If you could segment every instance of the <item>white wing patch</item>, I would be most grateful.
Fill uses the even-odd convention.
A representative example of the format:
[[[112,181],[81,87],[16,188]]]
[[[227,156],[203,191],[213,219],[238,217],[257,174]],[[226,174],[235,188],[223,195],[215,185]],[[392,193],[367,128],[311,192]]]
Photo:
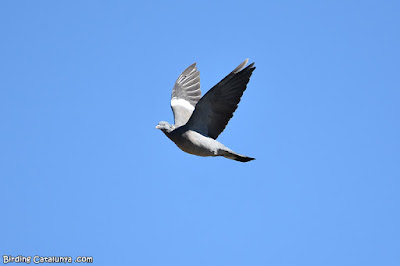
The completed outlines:
[[[182,107],[191,111],[192,113],[195,108],[194,106],[190,104],[187,100],[181,98],[177,98],[175,97],[171,99],[171,106],[172,108],[177,107]]]

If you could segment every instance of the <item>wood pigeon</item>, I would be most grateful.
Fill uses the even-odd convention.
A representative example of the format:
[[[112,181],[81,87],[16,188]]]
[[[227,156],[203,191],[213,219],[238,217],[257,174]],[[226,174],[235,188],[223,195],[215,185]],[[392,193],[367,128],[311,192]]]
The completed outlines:
[[[200,87],[200,72],[197,71],[196,62],[188,67],[178,78],[173,88],[171,100],[171,105],[174,116],[175,124],[172,125],[164,121],[160,122],[155,129],[159,129],[182,150],[193,155],[204,156],[220,156],[242,162],[247,162],[255,159],[253,158],[236,153],[216,140],[219,135],[225,128],[237,108],[244,91],[245,91],[251,75],[255,68],[254,63],[247,66],[248,58],[228,75],[212,88],[202,97]]]

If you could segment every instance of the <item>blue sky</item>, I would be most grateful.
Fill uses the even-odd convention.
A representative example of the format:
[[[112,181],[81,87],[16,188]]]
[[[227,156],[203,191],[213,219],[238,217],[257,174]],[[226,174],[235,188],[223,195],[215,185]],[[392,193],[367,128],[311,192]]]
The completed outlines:
[[[400,5],[398,1],[211,1],[198,2],[90,1],[0,1],[0,186],[1,218],[0,255],[49,256],[92,256],[97,265],[267,265],[292,266],[399,265],[400,233],[400,147],[399,143],[400,53]],[[218,140],[235,151],[257,159],[245,164],[223,158],[202,158],[183,153],[155,127],[160,120],[174,122],[169,102],[173,85],[180,72],[195,61],[200,71],[203,94],[247,57],[257,66],[236,113]]]

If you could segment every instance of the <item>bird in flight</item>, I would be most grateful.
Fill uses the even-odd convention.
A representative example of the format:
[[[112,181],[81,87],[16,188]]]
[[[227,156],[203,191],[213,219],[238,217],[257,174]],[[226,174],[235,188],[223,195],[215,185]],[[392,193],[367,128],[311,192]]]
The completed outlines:
[[[190,154],[201,156],[220,156],[242,162],[247,162],[255,159],[235,152],[225,146],[216,140],[225,128],[237,108],[244,91],[245,91],[251,75],[255,68],[254,63],[247,66],[248,58],[212,88],[202,97],[200,87],[200,72],[197,71],[196,62],[188,67],[178,78],[172,90],[171,105],[174,116],[175,124],[172,125],[162,120],[155,128],[159,129],[182,150]]]

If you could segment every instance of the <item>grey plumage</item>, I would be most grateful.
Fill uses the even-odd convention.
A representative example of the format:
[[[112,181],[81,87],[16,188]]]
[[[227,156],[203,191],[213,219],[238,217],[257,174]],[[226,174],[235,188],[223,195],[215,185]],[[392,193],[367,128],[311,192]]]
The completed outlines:
[[[234,152],[216,140],[219,135],[225,128],[237,108],[244,91],[255,68],[253,63],[245,67],[249,59],[246,59],[227,76],[211,89],[201,98],[200,81],[200,76],[195,63],[188,67],[178,78],[173,89],[171,99],[171,105],[174,115],[175,125],[171,125],[167,122],[162,121],[156,127],[164,132],[166,136],[172,140],[180,149],[188,153],[200,156],[221,156],[242,162],[246,162],[255,159]]]
[[[182,73],[178,78],[175,84],[172,92],[171,101],[171,107],[173,111],[174,115],[175,125],[177,127],[186,124],[190,117],[193,111],[194,107],[201,98],[200,81],[200,72],[197,71],[196,63],[194,63],[185,70]],[[179,100],[183,100],[188,102],[193,108],[188,108],[183,104],[179,104]]]

